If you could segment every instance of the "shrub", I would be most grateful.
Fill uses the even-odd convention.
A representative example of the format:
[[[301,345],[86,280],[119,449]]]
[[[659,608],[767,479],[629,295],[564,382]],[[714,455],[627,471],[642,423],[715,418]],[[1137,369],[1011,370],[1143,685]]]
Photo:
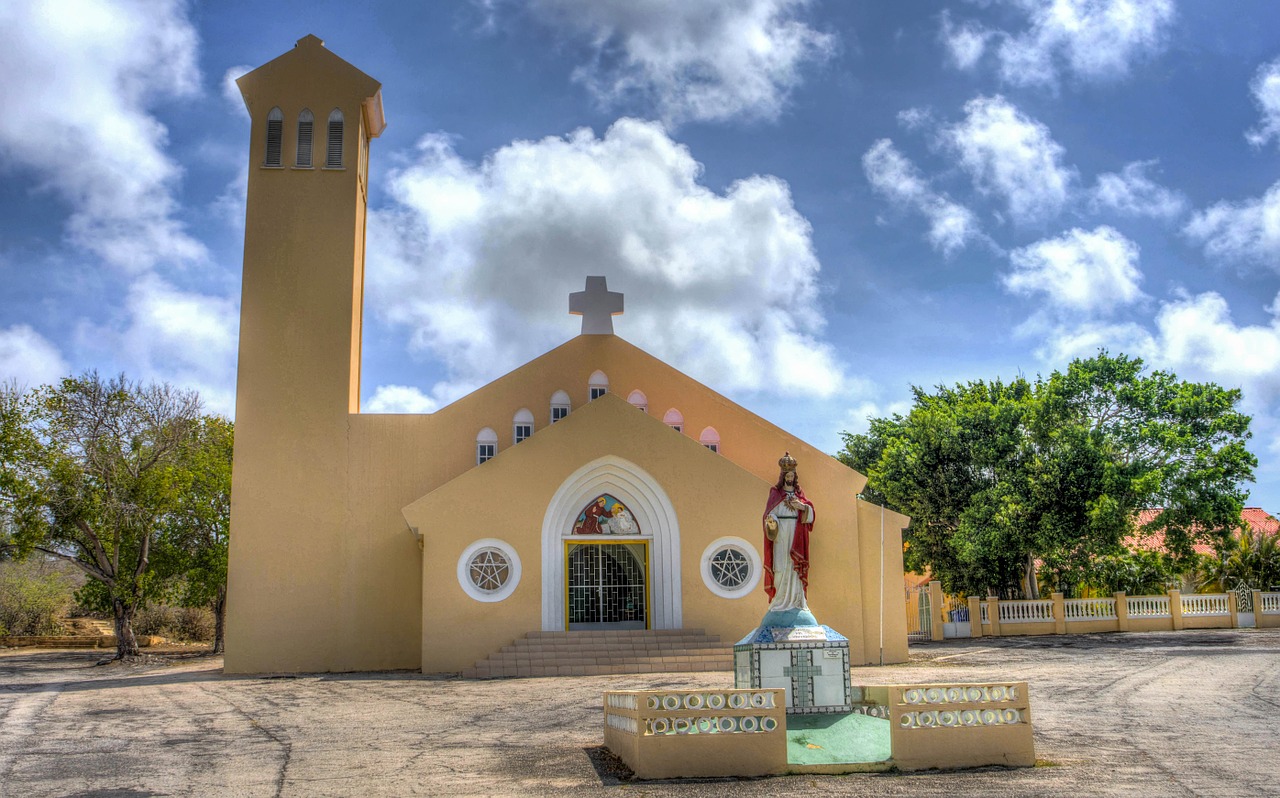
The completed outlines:
[[[176,625],[176,609],[165,604],[148,604],[138,609],[135,613],[132,623],[133,632],[137,635],[150,635],[169,637],[173,634],[172,630]]]
[[[189,642],[213,642],[215,627],[213,613],[208,607],[185,607],[178,610],[175,632],[176,639]]]
[[[62,632],[61,621],[72,605],[76,582],[68,574],[46,562],[26,561],[0,563],[0,635],[55,635]]]
[[[156,603],[140,608],[135,615],[132,626],[137,635],[154,635],[185,642],[211,642],[214,635],[214,621],[212,613],[207,607],[178,607]]]

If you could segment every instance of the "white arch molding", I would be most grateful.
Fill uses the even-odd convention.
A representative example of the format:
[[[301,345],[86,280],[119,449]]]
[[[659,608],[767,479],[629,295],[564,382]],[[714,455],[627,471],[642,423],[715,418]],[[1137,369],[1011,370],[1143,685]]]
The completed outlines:
[[[680,572],[680,537],[678,519],[669,498],[655,479],[634,463],[612,455],[607,455],[582,466],[565,480],[550,500],[542,525],[542,630],[562,632],[565,628],[565,600],[564,541],[578,515],[586,504],[603,493],[609,493],[626,505],[650,542],[650,627],[656,629],[674,629],[682,627],[682,606]],[[619,542],[633,539],[619,536]]]

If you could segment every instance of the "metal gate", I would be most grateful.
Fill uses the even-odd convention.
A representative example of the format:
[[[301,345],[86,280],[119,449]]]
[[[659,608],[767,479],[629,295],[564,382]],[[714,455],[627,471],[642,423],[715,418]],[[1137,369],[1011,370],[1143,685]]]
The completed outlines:
[[[1246,583],[1242,581],[1234,589],[1237,599],[1237,608],[1239,613],[1252,613],[1255,611],[1253,599],[1253,589]]]
[[[647,629],[647,579],[648,551],[647,542],[623,543],[569,542],[566,550],[567,568],[567,630],[610,628],[615,629]]]
[[[909,642],[926,642],[932,640],[931,605],[931,597],[928,583],[922,585],[906,587],[907,638]]]

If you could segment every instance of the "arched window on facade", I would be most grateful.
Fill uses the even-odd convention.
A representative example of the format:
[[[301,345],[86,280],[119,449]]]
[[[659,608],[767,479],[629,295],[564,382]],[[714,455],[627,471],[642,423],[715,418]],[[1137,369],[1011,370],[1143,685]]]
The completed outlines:
[[[641,390],[637,389],[632,391],[628,397],[628,402],[639,409],[643,412],[647,412],[648,405],[646,396]]]
[[[597,370],[591,374],[589,381],[589,395],[590,401],[598,398],[608,392],[608,378],[602,371]]]
[[[526,408],[523,408],[515,414],[513,421],[513,437],[514,443],[519,443],[531,437],[534,427],[534,418],[532,412]]]
[[[264,160],[264,166],[273,167],[282,167],[283,114],[280,108],[276,107],[271,109],[267,117],[266,146]]]
[[[684,421],[682,414],[676,408],[671,408],[664,414],[663,419],[664,423],[671,427],[678,432],[682,432]]]
[[[720,436],[714,427],[708,426],[700,433],[699,442],[704,446],[713,452],[719,453],[720,441]]]
[[[325,168],[343,168],[343,146],[344,124],[343,113],[336,107],[330,114],[328,119],[327,146]]]
[[[297,148],[295,166],[302,168],[312,168],[312,162],[314,117],[310,109],[305,109],[299,114],[297,130]]]
[[[562,390],[557,390],[552,396],[550,402],[550,422],[553,424],[567,416],[571,409],[571,401],[568,393]]]
[[[490,428],[486,427],[478,433],[476,441],[476,460],[477,464],[481,464],[491,459],[496,456],[498,437],[495,431]]]

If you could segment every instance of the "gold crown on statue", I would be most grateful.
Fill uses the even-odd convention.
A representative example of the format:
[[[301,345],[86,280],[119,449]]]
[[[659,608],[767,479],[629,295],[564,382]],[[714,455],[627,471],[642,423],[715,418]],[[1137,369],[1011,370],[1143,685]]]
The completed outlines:
[[[789,451],[784,453],[784,455],[778,462],[779,466],[783,472],[790,471],[796,471],[797,465],[797,461],[792,457],[790,456]]]

